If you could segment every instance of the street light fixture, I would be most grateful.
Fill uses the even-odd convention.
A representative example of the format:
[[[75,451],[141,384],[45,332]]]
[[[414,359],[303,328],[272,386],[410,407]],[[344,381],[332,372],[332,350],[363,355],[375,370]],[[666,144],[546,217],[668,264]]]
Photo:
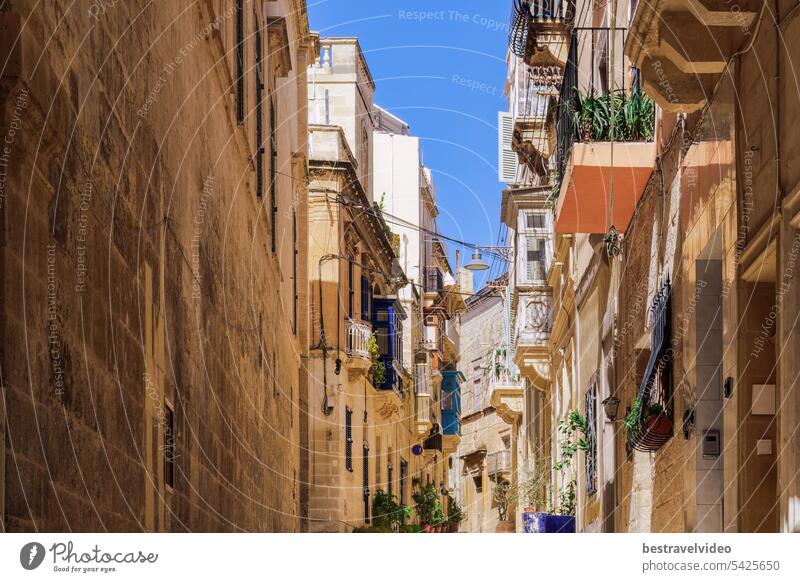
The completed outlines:
[[[489,269],[489,265],[482,259],[482,255],[480,251],[476,249],[473,253],[471,261],[465,266],[466,269],[472,271],[483,271]]]
[[[602,406],[603,405],[606,416],[610,422],[615,422],[619,411],[620,400],[612,395],[601,402]]]

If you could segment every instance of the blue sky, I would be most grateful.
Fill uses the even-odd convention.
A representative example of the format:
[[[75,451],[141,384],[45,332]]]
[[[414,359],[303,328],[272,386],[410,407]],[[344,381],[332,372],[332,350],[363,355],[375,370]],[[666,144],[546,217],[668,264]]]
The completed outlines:
[[[436,0],[309,0],[308,7],[311,28],[324,36],[358,36],[377,87],[375,101],[410,124],[413,134],[421,138],[424,150],[424,162],[433,171],[438,193],[440,228],[445,235],[482,245],[495,245],[498,237],[500,196],[503,186],[497,179],[497,112],[508,108],[504,90],[506,68],[505,61],[511,1],[463,0],[459,2]],[[452,256],[457,245],[449,244]],[[484,277],[475,278],[478,286]]]

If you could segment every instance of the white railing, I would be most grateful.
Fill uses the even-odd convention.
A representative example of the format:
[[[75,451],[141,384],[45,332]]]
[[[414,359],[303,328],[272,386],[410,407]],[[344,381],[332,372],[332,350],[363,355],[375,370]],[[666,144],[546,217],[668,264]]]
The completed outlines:
[[[520,374],[504,370],[497,370],[490,375],[489,386],[490,391],[496,388],[520,388],[524,385]]]
[[[346,322],[347,352],[350,356],[370,359],[368,344],[373,332],[370,324],[354,321],[348,319]]]

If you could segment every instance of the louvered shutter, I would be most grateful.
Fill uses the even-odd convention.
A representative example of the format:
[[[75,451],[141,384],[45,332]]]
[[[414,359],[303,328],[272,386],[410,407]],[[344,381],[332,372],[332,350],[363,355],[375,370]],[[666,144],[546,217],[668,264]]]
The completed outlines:
[[[499,138],[499,181],[511,184],[515,183],[517,179],[518,160],[516,152],[512,150],[513,127],[514,123],[512,114],[505,112],[499,112],[498,122]]]

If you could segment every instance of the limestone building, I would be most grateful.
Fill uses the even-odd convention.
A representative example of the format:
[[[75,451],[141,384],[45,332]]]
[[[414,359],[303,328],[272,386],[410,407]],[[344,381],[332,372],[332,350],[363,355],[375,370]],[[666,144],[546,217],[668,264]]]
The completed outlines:
[[[797,55],[779,40],[799,27],[793,3],[742,2],[733,10],[714,2],[576,2],[557,3],[564,9],[543,11],[544,3],[535,2],[517,20],[527,35],[512,37],[512,50],[536,78],[543,66],[558,67],[561,76],[548,71],[553,93],[540,136],[538,124],[523,128],[509,143],[532,174],[547,161],[554,208],[555,246],[547,280],[553,291],[553,328],[550,338],[552,426],[576,413],[583,422],[569,433],[584,440],[566,475],[559,470],[550,483],[556,501],[572,482],[578,531],[797,532],[796,474],[798,465],[796,422],[798,346],[794,313],[799,291],[796,272],[798,184],[791,162],[795,140],[786,121],[798,105],[797,94],[787,79],[787,68]],[[573,111],[594,106],[588,96],[635,114],[614,127],[577,124]],[[553,455],[563,454],[563,434],[551,429]]]
[[[101,2],[81,1],[69,6],[15,0],[2,6],[2,131],[7,145],[2,160],[0,264],[0,369],[4,408],[0,414],[0,517],[5,531],[298,531],[301,523],[301,394],[306,383],[304,359],[307,348],[306,163],[306,66],[316,52],[308,28],[305,1]]]

